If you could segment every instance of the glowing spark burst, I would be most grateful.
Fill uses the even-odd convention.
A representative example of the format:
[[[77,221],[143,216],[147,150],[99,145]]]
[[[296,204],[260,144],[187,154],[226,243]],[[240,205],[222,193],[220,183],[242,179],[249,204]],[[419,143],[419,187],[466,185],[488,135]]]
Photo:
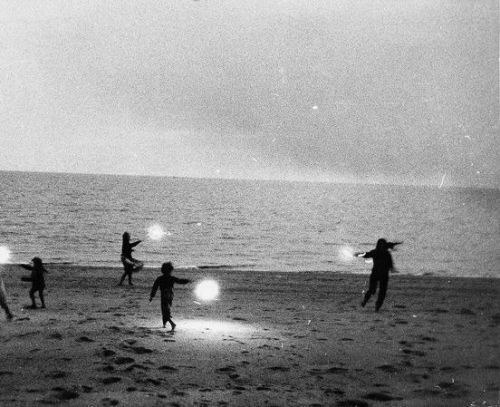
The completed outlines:
[[[0,246],[0,264],[2,264],[7,263],[10,257],[10,251],[7,247],[3,246]]]
[[[354,258],[354,251],[351,247],[345,246],[344,246],[339,249],[339,257],[341,261],[345,262],[349,262],[353,260]]]
[[[164,236],[169,235],[171,234],[169,233],[164,231],[162,227],[160,225],[156,224],[149,227],[147,232],[148,236],[151,240],[161,240]]]
[[[219,286],[217,282],[213,280],[204,280],[197,285],[195,289],[195,294],[199,300],[204,301],[210,301],[216,299],[219,293]]]

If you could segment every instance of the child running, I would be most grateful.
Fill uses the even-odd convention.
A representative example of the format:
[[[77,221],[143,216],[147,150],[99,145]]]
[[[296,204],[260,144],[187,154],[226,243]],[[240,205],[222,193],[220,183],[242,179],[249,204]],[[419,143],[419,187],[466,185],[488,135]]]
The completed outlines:
[[[383,238],[378,240],[375,249],[365,253],[355,253],[355,257],[372,258],[373,260],[373,266],[369,281],[369,287],[360,306],[364,307],[372,295],[376,293],[377,285],[379,285],[379,291],[377,300],[375,306],[375,310],[378,311],[381,307],[384,301],[388,287],[389,271],[394,269],[393,261],[389,249],[394,249],[395,246],[403,242],[395,242],[397,243],[388,242]]]
[[[149,300],[151,302],[159,287],[161,294],[161,307],[163,323],[163,327],[165,328],[168,321],[170,323],[172,333],[175,329],[176,325],[171,318],[171,309],[173,298],[173,289],[174,283],[181,284],[187,284],[191,282],[191,280],[178,278],[171,275],[174,269],[171,262],[167,262],[162,264],[161,271],[163,274],[156,279],[152,288]]]
[[[45,304],[43,291],[45,287],[45,283],[44,274],[48,272],[44,267],[42,261],[39,257],[32,258],[33,266],[29,265],[19,265],[28,270],[32,270],[31,277],[22,277],[21,279],[22,281],[31,282],[32,286],[29,293],[32,303],[30,308],[35,309],[37,308],[34,294],[38,291],[41,303],[41,308],[46,308]]]

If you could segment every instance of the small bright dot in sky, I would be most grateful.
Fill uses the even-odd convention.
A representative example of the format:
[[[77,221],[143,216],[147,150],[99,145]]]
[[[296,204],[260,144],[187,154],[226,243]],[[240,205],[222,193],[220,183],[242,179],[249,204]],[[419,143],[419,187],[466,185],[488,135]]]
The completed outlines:
[[[10,251],[7,247],[3,246],[0,246],[0,264],[4,264],[4,263],[8,262],[10,255]]]
[[[217,282],[213,280],[206,280],[199,282],[195,289],[195,294],[199,300],[204,301],[210,301],[216,299],[219,293],[219,286]]]
[[[316,106],[315,104],[312,108],[313,110],[317,110],[318,108],[317,104]]]
[[[160,225],[156,224],[151,226],[150,226],[147,233],[149,238],[153,240],[160,240],[167,234]]]

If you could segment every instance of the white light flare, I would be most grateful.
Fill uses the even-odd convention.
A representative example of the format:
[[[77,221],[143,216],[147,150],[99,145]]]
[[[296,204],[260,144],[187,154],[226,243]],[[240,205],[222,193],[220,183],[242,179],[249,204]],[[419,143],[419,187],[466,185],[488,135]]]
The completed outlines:
[[[0,246],[0,264],[4,264],[8,262],[10,257],[10,251],[7,247],[3,246]]]
[[[169,233],[164,231],[161,225],[157,224],[150,226],[147,231],[147,234],[150,239],[156,241],[161,240],[164,236],[169,235],[171,234]]]
[[[339,249],[339,253],[338,253],[340,260],[347,263],[347,262],[351,262],[355,257],[354,255],[354,251],[351,247],[347,246],[344,246]]]
[[[197,284],[194,292],[197,298],[201,301],[213,301],[218,297],[219,293],[219,286],[217,282],[213,280],[204,280]]]

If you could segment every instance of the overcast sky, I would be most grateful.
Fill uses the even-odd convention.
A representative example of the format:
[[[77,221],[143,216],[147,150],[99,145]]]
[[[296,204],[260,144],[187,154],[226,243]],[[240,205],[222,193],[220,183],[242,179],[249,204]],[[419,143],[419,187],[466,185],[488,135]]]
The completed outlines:
[[[70,172],[334,181],[500,186],[499,95],[499,13],[497,0],[409,0],[323,0],[270,0],[52,1],[0,1],[0,169]]]

